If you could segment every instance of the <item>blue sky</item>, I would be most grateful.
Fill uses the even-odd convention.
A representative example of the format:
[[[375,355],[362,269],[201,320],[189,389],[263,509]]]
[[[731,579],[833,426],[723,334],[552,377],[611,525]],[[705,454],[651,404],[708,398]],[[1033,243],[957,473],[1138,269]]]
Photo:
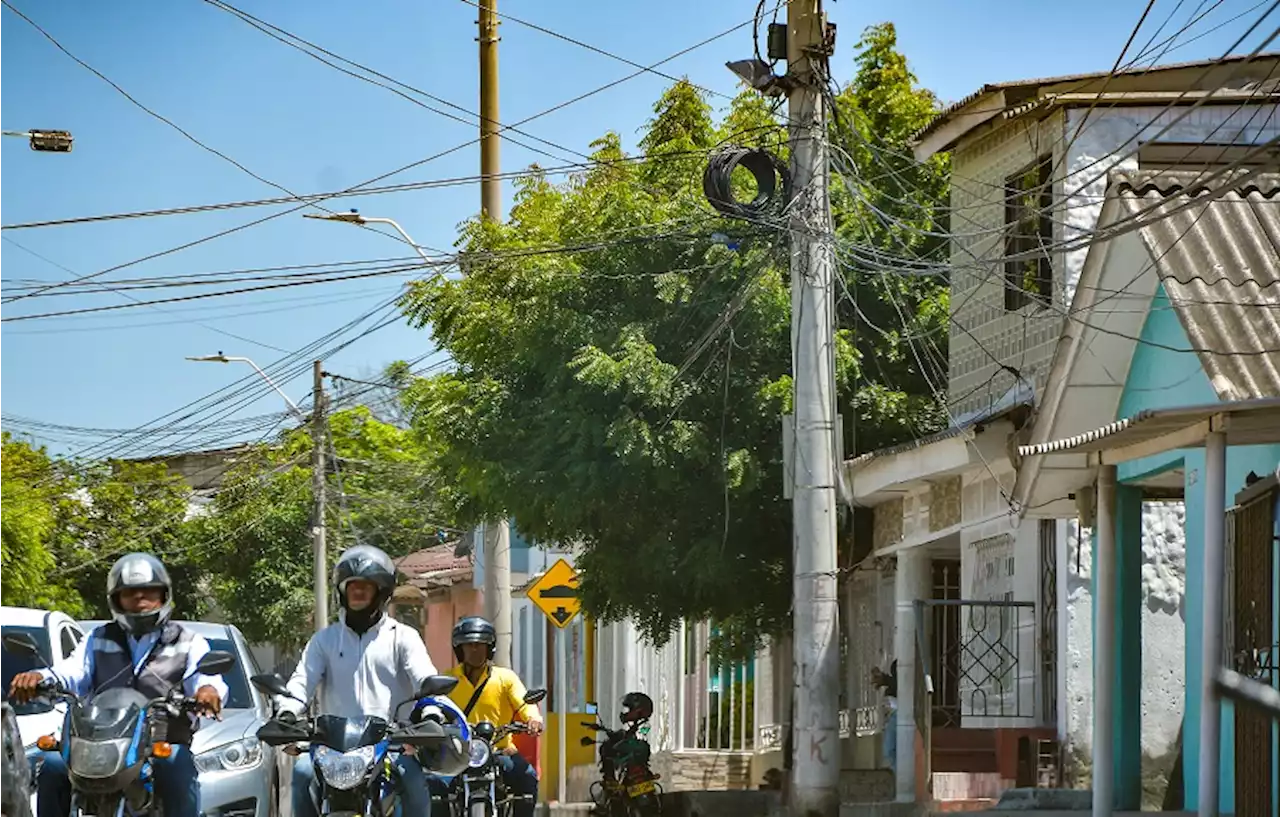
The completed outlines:
[[[336,72],[201,0],[58,1],[10,0],[72,52],[147,106],[259,175],[300,194],[342,189],[475,138],[475,126],[446,119],[381,89]],[[60,424],[101,428],[133,428],[245,376],[247,369],[185,362],[183,356],[221,352],[252,357],[263,367],[393,296],[403,278],[386,277],[94,315],[5,323],[0,338],[3,412]],[[6,9],[0,13],[3,128],[62,128],[75,133],[75,151],[68,155],[32,153],[20,139],[3,139],[1,220],[4,224],[279,196],[281,192],[201,149],[139,109]],[[851,76],[854,43],[864,26],[890,19],[917,76],[945,100],[957,99],[987,82],[1109,69],[1146,4],[1137,0],[963,0],[827,0],[828,14],[839,27],[838,78]],[[279,27],[467,109],[477,109],[478,86],[474,7],[458,0],[357,2],[241,0],[238,7]],[[640,63],[656,61],[752,17],[755,0],[500,0],[498,9]],[[12,231],[0,245],[5,288],[22,278],[58,282],[123,263],[286,209],[277,207]],[[297,213],[105,276],[102,280],[397,257],[408,252],[404,244],[348,226],[305,220]],[[620,62],[509,21],[501,28],[501,119],[512,123],[634,71]],[[523,130],[578,152],[606,130],[617,130],[631,148],[666,80],[647,74],[524,126]],[[326,205],[396,219],[423,245],[447,250],[460,223],[479,208],[476,184],[385,195],[348,197]],[[369,378],[390,361],[430,353],[429,335],[398,323],[353,344],[325,363],[329,371]],[[729,94],[736,87],[723,62],[751,55],[750,32],[744,29],[667,64],[662,70]],[[475,146],[386,180],[390,183],[473,176],[479,168]],[[1255,18],[1251,14],[1168,54],[1166,62],[1218,57]],[[80,294],[33,299],[4,307],[4,316],[121,303],[117,294]],[[1224,0],[1187,38],[1246,12],[1255,0]],[[557,162],[507,142],[502,149],[505,170]],[[310,390],[310,369],[282,386],[299,402]],[[266,396],[239,412],[251,416],[280,409],[279,398]],[[1159,0],[1150,16],[1148,32],[1173,12],[1177,0]],[[1195,4],[1184,3],[1176,19],[1185,20]],[[138,297],[181,295],[160,289]]]

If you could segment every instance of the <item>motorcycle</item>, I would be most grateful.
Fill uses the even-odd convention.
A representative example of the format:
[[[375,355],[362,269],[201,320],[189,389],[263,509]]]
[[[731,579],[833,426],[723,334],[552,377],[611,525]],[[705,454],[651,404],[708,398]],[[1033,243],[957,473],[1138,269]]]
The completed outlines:
[[[594,804],[592,812],[600,817],[653,817],[661,813],[661,785],[657,782],[661,776],[650,770],[651,748],[645,739],[650,728],[642,721],[629,722],[624,729],[614,730],[599,722],[582,721],[580,725],[604,735],[604,740],[598,741],[588,735],[580,740],[583,746],[598,745],[601,779],[592,784],[590,792]]]
[[[196,713],[199,706],[195,699],[182,695],[179,687],[162,697],[150,699],[134,688],[112,688],[83,698],[58,686],[56,680],[43,682],[37,689],[39,694],[68,701],[61,741],[48,734],[37,739],[36,745],[41,751],[58,751],[66,763],[72,788],[70,817],[90,814],[99,817],[162,816],[165,810],[155,786],[152,760],[171,757],[175,748],[167,740],[168,719]],[[210,651],[197,664],[198,674],[221,675],[235,667],[236,658],[228,652]],[[50,666],[33,640],[23,633],[4,636],[5,648],[38,657]]]
[[[499,726],[487,721],[480,721],[471,727],[468,768],[452,780],[448,795],[449,814],[453,817],[508,817],[515,802],[532,798],[531,796],[511,794],[506,791],[496,763],[494,746],[509,735],[528,732],[527,725],[517,722]],[[523,699],[525,704],[536,704],[546,697],[546,689],[529,690]]]
[[[408,747],[425,747],[460,738],[437,721],[400,724],[396,719],[401,708],[420,699],[446,695],[458,682],[451,676],[431,676],[424,681],[418,695],[397,705],[391,721],[378,717],[347,718],[333,715],[322,715],[312,718],[294,718],[285,713],[276,716],[259,729],[257,736],[266,745],[286,747],[285,753],[296,755],[302,751],[296,745],[306,742],[314,770],[318,813],[324,817],[390,817],[399,802],[399,773],[394,761]],[[259,675],[251,678],[251,683],[268,694],[298,700],[288,691],[285,681],[276,675]]]

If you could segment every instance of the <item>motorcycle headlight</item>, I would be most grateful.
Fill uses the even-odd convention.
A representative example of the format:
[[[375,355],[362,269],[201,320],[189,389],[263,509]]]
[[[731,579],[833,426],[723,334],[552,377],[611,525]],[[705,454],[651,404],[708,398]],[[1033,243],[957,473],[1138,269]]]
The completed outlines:
[[[469,766],[472,768],[478,768],[484,766],[489,760],[491,751],[488,745],[485,741],[478,739],[472,739],[469,748]]]
[[[101,741],[91,741],[71,737],[69,756],[69,765],[71,773],[84,778],[100,779],[110,777],[122,770],[125,757],[131,742],[129,738]]]
[[[263,761],[263,750],[260,741],[254,736],[202,752],[194,757],[198,773],[212,773],[241,771],[257,767]]]
[[[316,764],[326,784],[340,790],[352,790],[363,782],[376,754],[374,746],[364,746],[345,753],[341,753],[327,747],[317,747],[314,755]]]

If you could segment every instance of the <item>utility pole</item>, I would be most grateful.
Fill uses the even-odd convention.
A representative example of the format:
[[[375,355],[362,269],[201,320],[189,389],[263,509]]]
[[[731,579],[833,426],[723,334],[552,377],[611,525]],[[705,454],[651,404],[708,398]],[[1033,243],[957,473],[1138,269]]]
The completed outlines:
[[[505,519],[485,523],[483,541],[485,558],[484,587],[486,614],[495,627],[497,641],[493,661],[497,666],[512,668],[512,615],[510,569],[510,523]]]
[[[314,557],[313,575],[314,587],[314,615],[316,633],[328,625],[328,597],[326,531],[326,459],[325,455],[326,433],[326,399],[324,391],[322,362],[318,360],[313,363],[314,403],[312,418],[313,521],[312,526]]]
[[[787,67],[793,198],[788,225],[791,231],[792,329],[794,364],[793,608],[795,711],[793,727],[793,770],[788,807],[791,817],[836,817],[839,811],[840,744],[838,735],[840,668],[837,576],[836,437],[834,363],[833,256],[826,139],[825,84],[826,26],[819,0],[787,0]]]
[[[480,88],[481,211],[484,218],[500,221],[502,209],[499,121],[498,58],[498,17],[496,9],[497,0],[479,0],[478,29]],[[510,668],[512,659],[512,620],[510,558],[510,521],[505,516],[484,527],[485,587],[485,613],[495,627],[497,640],[494,662],[498,665]]]
[[[482,214],[496,221],[500,220],[501,208],[500,157],[498,67],[498,16],[496,10],[497,0],[479,0],[478,32],[480,84],[481,181]]]

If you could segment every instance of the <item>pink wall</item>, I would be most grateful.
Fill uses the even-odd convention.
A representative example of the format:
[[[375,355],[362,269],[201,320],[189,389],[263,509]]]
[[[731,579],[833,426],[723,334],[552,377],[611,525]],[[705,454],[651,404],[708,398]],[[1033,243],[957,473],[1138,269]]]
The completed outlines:
[[[451,643],[452,628],[459,619],[466,616],[482,614],[483,601],[481,591],[471,587],[455,586],[450,589],[449,599],[432,603],[427,606],[427,619],[424,638],[431,660],[438,670],[443,670],[455,664]]]

